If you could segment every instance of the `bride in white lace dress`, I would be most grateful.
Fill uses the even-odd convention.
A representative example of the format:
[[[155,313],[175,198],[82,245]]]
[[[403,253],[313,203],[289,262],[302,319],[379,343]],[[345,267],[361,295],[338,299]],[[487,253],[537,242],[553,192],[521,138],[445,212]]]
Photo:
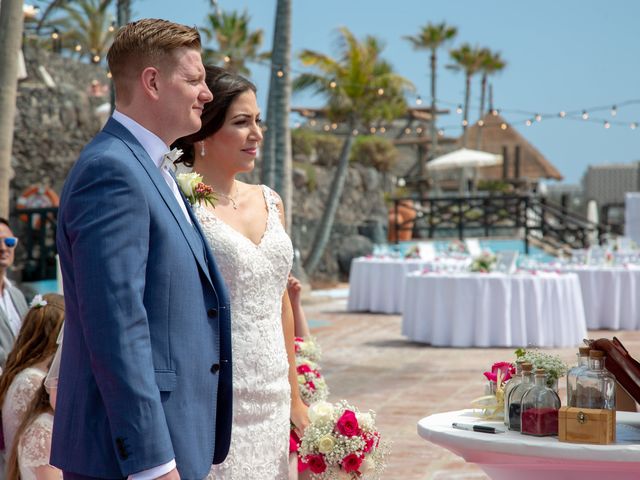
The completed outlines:
[[[308,423],[306,409],[298,393],[293,346],[293,320],[286,290],[287,278],[292,264],[293,252],[291,242],[283,227],[283,207],[279,196],[268,187],[246,184],[235,179],[236,174],[252,170],[262,136],[254,86],[247,80],[217,67],[207,67],[207,83],[215,99],[205,106],[201,131],[177,143],[186,152],[182,161],[203,176],[204,183],[212,187],[217,198],[215,208],[203,203],[195,206],[195,212],[230,293],[232,333],[233,417],[230,451],[223,464],[213,466],[208,478],[241,480],[250,479],[287,479],[290,421],[301,431]]]

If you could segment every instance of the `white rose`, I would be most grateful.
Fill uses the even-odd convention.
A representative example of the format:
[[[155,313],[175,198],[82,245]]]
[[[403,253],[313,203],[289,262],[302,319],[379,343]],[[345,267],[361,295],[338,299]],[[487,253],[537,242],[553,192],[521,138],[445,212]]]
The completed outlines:
[[[331,403],[323,401],[312,404],[309,408],[308,413],[310,421],[312,422],[326,423],[331,420],[334,411],[333,406]]]
[[[196,173],[187,173],[181,174],[177,176],[177,181],[180,188],[186,197],[190,198],[194,198],[194,190],[197,185],[202,182],[202,176]]]
[[[357,414],[356,412],[356,417],[358,424],[362,429],[366,430],[370,430],[373,428],[374,424],[373,417],[368,413],[364,413],[358,412]]]
[[[332,451],[334,447],[336,442],[332,435],[326,435],[318,440],[318,448],[319,452],[324,454],[328,453]]]

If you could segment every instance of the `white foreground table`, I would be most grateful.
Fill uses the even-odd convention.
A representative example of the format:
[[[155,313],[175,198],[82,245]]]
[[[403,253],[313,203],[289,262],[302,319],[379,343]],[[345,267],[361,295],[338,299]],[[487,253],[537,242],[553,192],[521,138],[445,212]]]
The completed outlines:
[[[404,302],[404,283],[406,274],[427,268],[431,269],[462,268],[470,261],[466,259],[448,258],[444,257],[436,260],[393,258],[373,258],[361,257],[353,260],[350,268],[348,308],[349,311],[364,311],[394,314],[402,313],[402,309]]]
[[[437,346],[468,347],[506,347],[519,346],[566,347],[579,345],[587,334],[584,310],[579,280],[575,274],[562,274],[542,272],[536,275],[529,274],[475,273],[453,274],[434,273],[424,274],[409,274],[405,280],[405,303],[402,322],[402,334],[412,340]]]
[[[602,266],[586,266],[584,267],[564,267],[564,271],[576,273],[579,277],[581,286],[587,325],[589,329],[640,330],[640,268],[636,266],[614,266],[610,267]]]
[[[617,442],[611,445],[590,445],[559,442],[557,437],[536,437],[508,431],[497,434],[488,434],[454,429],[450,426],[453,422],[468,423],[479,423],[504,429],[503,423],[482,420],[472,414],[471,410],[434,414],[420,420],[417,427],[418,433],[422,438],[448,449],[466,460],[479,466],[494,480],[571,480],[600,480],[604,479],[629,480],[640,478],[640,413],[617,412]]]

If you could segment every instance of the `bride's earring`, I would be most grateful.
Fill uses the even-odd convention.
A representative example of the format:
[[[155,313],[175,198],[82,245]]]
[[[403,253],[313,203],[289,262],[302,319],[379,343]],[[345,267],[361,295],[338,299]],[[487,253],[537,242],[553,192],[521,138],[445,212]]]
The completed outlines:
[[[204,157],[206,152],[205,151],[205,146],[204,141],[200,141],[201,145],[200,156],[203,157]]]

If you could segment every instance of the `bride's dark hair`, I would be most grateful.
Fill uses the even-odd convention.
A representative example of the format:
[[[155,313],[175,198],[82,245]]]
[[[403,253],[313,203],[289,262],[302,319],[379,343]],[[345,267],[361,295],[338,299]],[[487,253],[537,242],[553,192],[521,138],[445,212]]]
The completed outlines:
[[[188,167],[193,167],[195,157],[194,144],[214,134],[223,126],[228,109],[237,96],[249,90],[256,92],[256,86],[246,78],[228,71],[220,67],[205,65],[206,83],[213,96],[213,100],[205,105],[202,115],[202,127],[198,132],[178,139],[171,147],[183,149],[183,154],[176,163],[182,163]]]

